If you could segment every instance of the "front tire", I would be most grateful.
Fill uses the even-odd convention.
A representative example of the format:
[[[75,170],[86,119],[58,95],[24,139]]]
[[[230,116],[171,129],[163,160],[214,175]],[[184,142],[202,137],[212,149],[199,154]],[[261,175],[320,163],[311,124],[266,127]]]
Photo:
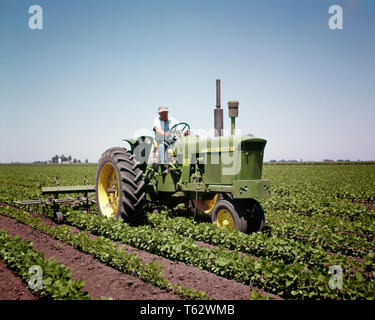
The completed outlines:
[[[248,209],[247,213],[248,215],[248,231],[249,233],[262,231],[265,225],[265,216],[264,211],[260,203],[254,199],[250,199],[247,207]]]
[[[248,224],[248,228],[247,233],[257,232],[262,231],[265,225],[265,215],[262,207],[260,203],[256,200],[252,198],[250,199],[242,199],[237,202],[238,205],[241,209],[243,213],[247,218]]]
[[[226,227],[232,230],[235,230],[246,233],[248,224],[246,215],[242,212],[241,208],[238,207],[235,202],[230,199],[223,198],[217,201],[214,207],[211,211],[211,219],[212,223],[216,224],[217,227]]]
[[[96,200],[99,215],[109,217],[122,218],[127,222],[134,223],[138,221],[142,214],[143,210],[143,201],[146,193],[143,191],[144,183],[142,179],[142,170],[139,169],[133,154],[121,147],[115,147],[109,149],[102,154],[98,164],[96,178]]]

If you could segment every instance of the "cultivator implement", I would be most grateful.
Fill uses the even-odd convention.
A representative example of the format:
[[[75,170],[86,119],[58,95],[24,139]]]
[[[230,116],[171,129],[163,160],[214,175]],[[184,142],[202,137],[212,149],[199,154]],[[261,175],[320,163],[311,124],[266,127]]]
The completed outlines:
[[[88,185],[85,176],[85,185],[79,186],[61,186],[60,187],[56,177],[55,187],[42,187],[41,190],[42,195],[47,195],[47,198],[43,198],[38,200],[34,200],[14,201],[14,203],[20,206],[26,206],[29,210],[30,206],[37,206],[37,211],[40,205],[43,209],[47,208],[52,208],[55,218],[58,223],[63,223],[63,214],[60,207],[68,207],[73,209],[77,209],[84,210],[89,212],[92,205],[97,204],[94,196],[89,196],[90,193],[96,193],[95,185]],[[59,198],[60,194],[78,194],[74,197]]]

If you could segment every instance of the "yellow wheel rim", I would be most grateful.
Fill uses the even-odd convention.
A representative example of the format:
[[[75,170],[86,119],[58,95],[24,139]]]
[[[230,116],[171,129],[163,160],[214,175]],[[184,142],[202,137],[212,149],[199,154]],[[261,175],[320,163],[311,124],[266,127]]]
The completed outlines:
[[[206,204],[210,207],[208,209],[203,212],[207,213],[210,213],[214,206],[217,200],[217,195],[218,197],[217,193],[214,198],[210,200],[206,200]]]
[[[235,228],[235,223],[233,218],[231,214],[228,210],[224,209],[220,209],[217,215],[216,224],[219,227],[227,227],[234,231]]]
[[[104,164],[101,170],[99,178],[97,191],[98,193],[98,200],[101,212],[104,216],[109,217],[114,217],[117,211],[118,206],[119,202],[119,183],[116,171],[113,165],[109,162]]]

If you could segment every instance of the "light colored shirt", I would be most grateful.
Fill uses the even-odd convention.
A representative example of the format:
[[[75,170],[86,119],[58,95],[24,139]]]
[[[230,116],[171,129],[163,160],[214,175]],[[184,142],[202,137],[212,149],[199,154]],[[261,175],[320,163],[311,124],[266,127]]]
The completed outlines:
[[[157,117],[156,117],[153,123],[153,129],[156,127],[161,128],[164,132],[168,132],[173,126],[179,123],[177,120],[171,117],[168,117],[168,121],[167,122],[163,121],[159,116]],[[155,137],[156,141],[164,141],[165,137],[161,135],[155,131]]]

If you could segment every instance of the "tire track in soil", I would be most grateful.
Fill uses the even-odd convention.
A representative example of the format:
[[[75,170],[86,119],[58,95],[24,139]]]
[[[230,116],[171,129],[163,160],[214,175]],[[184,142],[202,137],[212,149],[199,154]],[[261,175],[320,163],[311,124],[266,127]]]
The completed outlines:
[[[281,297],[267,292],[256,287],[252,287],[217,275],[208,271],[200,269],[196,267],[188,265],[182,262],[174,261],[168,259],[124,244],[119,242],[114,241],[118,246],[122,245],[127,253],[134,253],[145,262],[153,262],[157,261],[163,268],[164,277],[173,283],[177,283],[186,288],[193,289],[206,292],[209,297],[221,300],[228,300],[249,299],[253,289],[263,296],[269,296],[276,300],[283,300]],[[41,214],[32,214],[40,218],[41,218],[43,222],[52,226],[57,225],[50,219]],[[75,227],[67,225],[71,228],[72,232],[79,232],[82,231]],[[213,248],[214,246],[201,242],[202,246],[209,248]],[[90,234],[91,239],[95,239],[96,235]]]
[[[22,279],[15,274],[7,268],[6,263],[0,259],[0,300],[38,300],[39,298],[31,292],[31,291],[27,286],[22,280]]]
[[[0,228],[7,231],[9,235],[13,236],[18,235],[23,240],[28,240],[33,242],[33,246],[36,251],[43,252],[46,258],[51,258],[55,257],[57,261],[68,267],[72,273],[74,279],[85,279],[84,291],[88,291],[92,299],[99,299],[103,296],[124,300],[177,300],[182,298],[171,292],[167,292],[151,285],[143,282],[137,277],[124,274],[98,261],[90,255],[81,252],[69,245],[56,240],[41,232],[10,218],[0,215]]]

